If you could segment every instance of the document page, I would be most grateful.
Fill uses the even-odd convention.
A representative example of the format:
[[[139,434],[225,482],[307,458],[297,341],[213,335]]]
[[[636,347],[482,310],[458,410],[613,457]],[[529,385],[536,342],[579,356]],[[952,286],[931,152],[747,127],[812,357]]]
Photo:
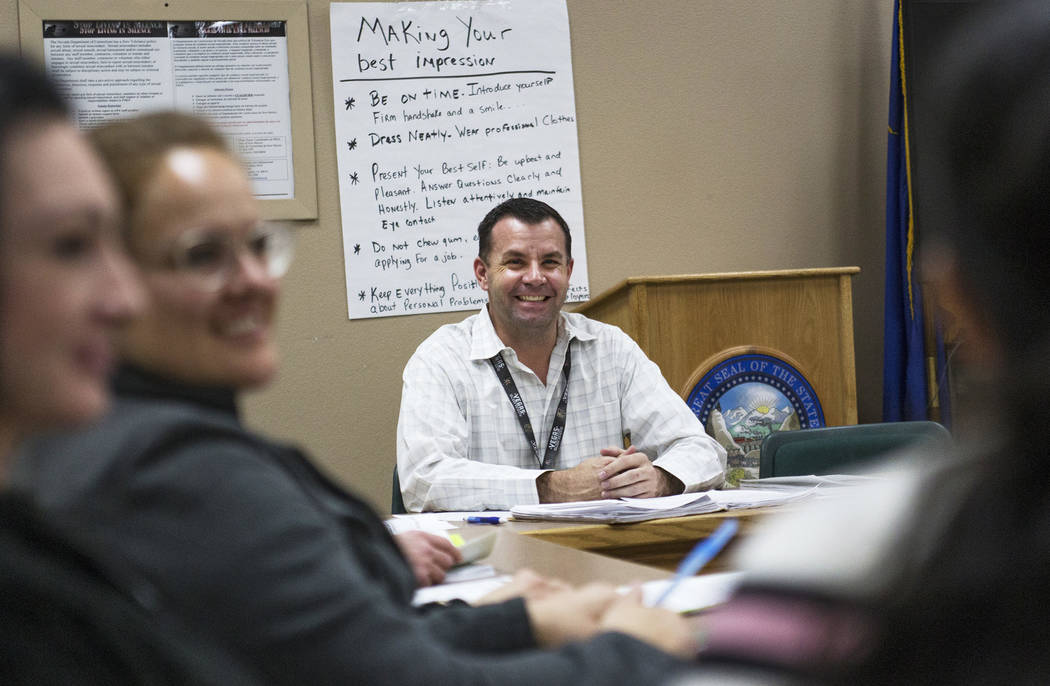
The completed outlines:
[[[516,506],[510,510],[515,519],[529,519],[610,523],[622,523],[644,521],[651,519],[708,513],[725,509],[710,498],[707,493],[692,493],[680,495],[646,499],[614,499]]]
[[[744,579],[744,572],[726,572],[722,573],[700,575],[683,580],[662,603],[662,607],[678,613],[691,613],[711,608],[726,602]],[[492,575],[467,581],[446,583],[417,590],[413,598],[413,605],[456,600],[473,603],[488,593],[500,588],[511,580],[511,575]],[[644,605],[653,606],[672,580],[668,579],[647,582],[641,585]],[[627,586],[617,589],[623,594],[629,590]]]

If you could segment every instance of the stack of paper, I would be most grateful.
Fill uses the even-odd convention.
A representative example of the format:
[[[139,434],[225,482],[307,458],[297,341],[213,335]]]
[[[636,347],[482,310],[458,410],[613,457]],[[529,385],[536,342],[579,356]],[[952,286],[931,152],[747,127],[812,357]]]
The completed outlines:
[[[510,509],[514,519],[539,519],[543,520],[618,523],[638,522],[653,519],[706,513],[724,510],[723,506],[715,502],[705,493],[691,493],[679,495],[645,499],[627,498],[517,506]]]
[[[734,490],[710,491],[707,495],[716,503],[720,505],[726,510],[748,509],[780,505],[810,497],[816,493],[817,485],[805,488],[757,490]]]
[[[773,506],[783,504],[808,497],[816,491],[815,486],[804,489],[790,489],[765,491],[717,490],[646,499],[633,498],[515,506],[510,511],[515,519],[524,519],[602,523],[627,523],[721,511]]]
[[[807,475],[776,477],[752,480],[741,480],[739,492],[788,494],[800,493],[807,497],[817,491],[816,496],[821,499],[848,497],[854,488],[886,478],[886,474],[843,475],[839,474],[830,475]]]
[[[819,486],[823,488],[860,485],[884,478],[875,474],[832,474],[828,475],[807,475],[772,477],[757,479],[741,479],[740,484],[740,489],[777,489],[808,488]]]

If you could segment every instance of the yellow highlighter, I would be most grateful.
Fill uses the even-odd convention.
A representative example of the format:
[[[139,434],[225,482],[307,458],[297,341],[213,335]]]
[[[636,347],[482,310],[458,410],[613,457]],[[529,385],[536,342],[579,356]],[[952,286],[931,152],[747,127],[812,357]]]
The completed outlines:
[[[478,536],[473,536],[467,541],[460,533],[448,533],[449,540],[459,549],[462,559],[461,564],[465,564],[473,562],[488,556],[492,551],[498,531],[492,530]]]

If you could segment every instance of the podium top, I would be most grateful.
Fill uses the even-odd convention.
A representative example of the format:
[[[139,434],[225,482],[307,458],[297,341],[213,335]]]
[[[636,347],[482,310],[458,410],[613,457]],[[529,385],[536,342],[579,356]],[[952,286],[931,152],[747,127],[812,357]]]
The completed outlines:
[[[849,266],[845,267],[815,268],[717,273],[629,277],[579,305],[589,307],[632,286],[647,284],[664,284],[677,283],[757,280],[762,279],[784,279],[852,275],[860,272],[859,266]]]

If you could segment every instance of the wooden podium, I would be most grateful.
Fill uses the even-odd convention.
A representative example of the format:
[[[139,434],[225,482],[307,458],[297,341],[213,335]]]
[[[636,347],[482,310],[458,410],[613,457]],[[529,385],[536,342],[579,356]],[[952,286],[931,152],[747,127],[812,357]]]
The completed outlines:
[[[700,379],[721,361],[742,353],[776,351],[803,374],[817,394],[827,425],[857,424],[851,278],[861,270],[857,267],[648,277],[631,277],[574,310],[594,319],[617,325],[632,337],[661,370],[670,385],[686,398]]]

